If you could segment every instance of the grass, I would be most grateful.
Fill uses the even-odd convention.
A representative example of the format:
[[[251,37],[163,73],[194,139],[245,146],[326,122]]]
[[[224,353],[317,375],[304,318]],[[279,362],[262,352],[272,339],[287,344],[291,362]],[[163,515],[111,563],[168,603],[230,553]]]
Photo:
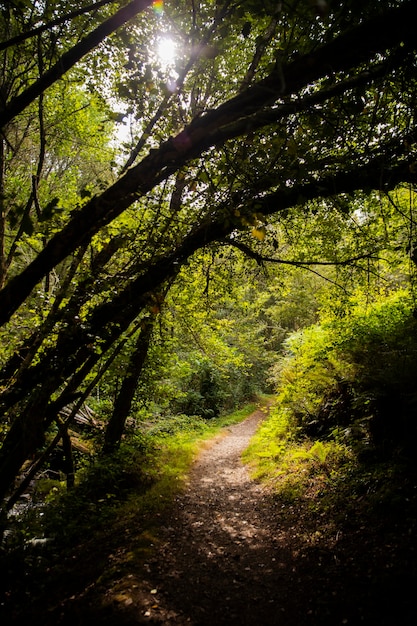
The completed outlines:
[[[260,406],[257,402],[223,416],[208,420],[196,417],[178,416],[163,419],[144,425],[141,432],[131,433],[114,454],[98,459],[90,466],[85,467],[78,477],[76,487],[69,492],[62,492],[63,486],[56,482],[44,506],[34,507],[22,518],[14,523],[2,564],[13,605],[26,601],[26,590],[29,579],[32,599],[41,602],[46,588],[60,599],[60,594],[71,594],[71,584],[68,577],[76,565],[78,573],[74,580],[81,576],[87,586],[93,579],[98,587],[105,589],[110,585],[113,593],[122,593],[125,586],[132,586],[132,577],[139,576],[158,540],[160,529],[169,519],[170,508],[178,495],[184,488],[191,464],[203,447],[226,427],[242,421]],[[30,543],[35,538],[53,538],[39,551],[36,542]]]
[[[105,532],[122,521],[140,515],[145,534],[147,528],[152,529],[154,522],[173,501],[183,488],[191,465],[201,448],[228,426],[242,421],[258,408],[258,403],[252,403],[231,413],[207,421],[202,418],[180,415],[162,418],[154,422],[144,424],[141,430],[127,436],[120,447],[114,454],[96,459],[93,464],[85,466],[78,474],[76,488],[66,493],[64,482],[40,480],[38,487],[39,501],[47,500],[45,506],[29,509],[23,518],[14,522],[12,547],[23,549],[29,540],[36,537],[55,537],[54,545],[71,546],[83,541],[85,536],[91,534],[91,528],[96,533]]]
[[[154,515],[161,512],[165,506],[170,504],[183,487],[191,465],[201,448],[228,426],[241,422],[257,409],[257,404],[253,403],[226,415],[208,420],[200,418],[187,418],[184,425],[184,420],[173,418],[150,428],[147,435],[153,437],[156,448],[153,454],[148,456],[144,469],[147,475],[152,477],[152,486],[143,494],[133,495],[135,506]]]
[[[320,526],[325,542],[333,532],[339,533],[345,528],[347,535],[354,527],[359,537],[364,529],[380,529],[381,534],[390,534],[393,547],[399,545],[402,533],[407,546],[407,537],[415,536],[417,525],[415,514],[417,502],[417,473],[410,463],[395,458],[385,459],[369,457],[362,458],[355,447],[337,439],[313,440],[302,436],[288,410],[276,406],[271,411],[269,419],[265,420],[253,438],[243,457],[250,469],[253,478],[267,485],[272,491],[277,505],[284,515],[286,510],[291,516],[297,509],[300,523],[308,527]]]
[[[286,411],[276,406],[258,430],[244,456],[254,475],[272,488],[281,530],[292,550],[292,561],[287,565],[302,584],[313,609],[322,617],[323,607],[331,613],[341,600],[350,623],[389,624],[396,620],[383,621],[385,607],[379,609],[381,593],[393,607],[398,600],[397,588],[409,580],[414,588],[416,577],[416,525],[417,483],[408,470],[386,462],[361,462],[350,448],[337,441],[314,441],[302,437]],[[74,491],[59,498],[44,511],[43,532],[54,534],[56,540],[44,548],[31,551],[27,546],[18,556],[26,560],[23,567],[12,553],[2,570],[10,590],[9,606],[27,606],[30,588],[30,602],[44,610],[46,595],[50,606],[60,606],[82,590],[92,588],[85,592],[85,609],[90,610],[90,601],[123,602],[129,598],[135,585],[140,587],[144,572],[161,535],[161,527],[170,524],[170,506],[184,486],[191,463],[201,449],[226,426],[239,422],[260,406],[251,405],[235,413],[210,421],[180,416],[148,424],[143,432],[127,438],[120,450],[88,470]],[[365,620],[375,613],[375,622]]]
[[[243,456],[244,461],[248,464],[251,470],[252,477],[269,485],[277,497],[286,502],[297,502],[302,498],[324,490],[334,481],[336,477],[351,471],[357,465],[355,457],[348,446],[334,440],[324,441],[313,441],[306,437],[300,437],[299,429],[291,418],[289,411],[280,407],[274,407],[269,418],[262,424]]]

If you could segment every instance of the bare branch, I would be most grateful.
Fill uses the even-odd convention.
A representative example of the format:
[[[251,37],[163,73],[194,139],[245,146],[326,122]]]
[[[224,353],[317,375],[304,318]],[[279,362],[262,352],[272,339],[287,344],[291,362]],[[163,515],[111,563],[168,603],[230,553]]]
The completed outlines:
[[[278,3],[275,13],[267,27],[265,33],[260,37],[256,48],[255,53],[249,68],[242,82],[240,89],[242,92],[251,83],[264,53],[268,45],[271,41],[275,34],[278,23],[278,16],[281,12],[282,8]]]
[[[371,253],[359,255],[354,257],[337,261],[327,261],[311,260],[301,261],[285,259],[274,257],[265,256],[255,251],[245,244],[234,239],[227,239],[224,243],[232,246],[238,249],[261,265],[265,263],[270,263],[294,266],[297,267],[306,268],[309,266],[345,266],[352,265],[359,260],[370,259],[378,261],[382,258],[375,256]]]

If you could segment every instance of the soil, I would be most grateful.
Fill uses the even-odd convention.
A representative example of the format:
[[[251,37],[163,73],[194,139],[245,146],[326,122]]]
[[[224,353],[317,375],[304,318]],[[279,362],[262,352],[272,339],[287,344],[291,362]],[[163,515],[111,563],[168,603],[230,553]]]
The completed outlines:
[[[322,511],[312,515],[302,504],[296,505],[277,500],[270,491],[252,480],[240,457],[265,414],[260,409],[243,422],[231,427],[207,445],[193,466],[186,487],[166,514],[160,518],[151,539],[151,549],[141,550],[138,528],[121,526],[108,533],[108,540],[99,546],[93,536],[64,563],[49,563],[49,578],[42,568],[38,573],[44,581],[44,588],[33,594],[31,585],[16,596],[9,591],[4,624],[41,623],[45,626],[97,624],[117,625],[154,624],[171,626],[333,626],[342,625],[415,626],[417,615],[414,598],[416,577],[416,552],[411,535],[415,526],[410,522],[400,529],[397,522],[385,519],[373,526],[360,517],[337,524]]]

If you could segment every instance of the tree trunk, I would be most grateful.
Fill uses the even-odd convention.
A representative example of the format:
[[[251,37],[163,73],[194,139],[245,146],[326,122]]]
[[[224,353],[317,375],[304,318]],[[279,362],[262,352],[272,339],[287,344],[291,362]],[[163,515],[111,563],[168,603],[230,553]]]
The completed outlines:
[[[4,140],[0,135],[0,290],[5,286],[7,270],[6,267],[6,254],[5,247],[6,225],[6,215],[4,203],[4,174],[5,144]]]
[[[104,302],[93,311],[84,328],[70,326],[60,334],[54,347],[47,351],[38,364],[23,372],[17,385],[2,394],[1,410],[6,411],[18,403],[22,405],[21,411],[11,426],[0,451],[0,501],[4,496],[26,459],[30,458],[44,439],[44,432],[58,413],[49,399],[94,353],[94,346],[90,345],[90,335],[100,338],[107,350],[149,304],[151,295],[166,280],[173,279],[185,261],[197,250],[212,242],[223,240],[239,224],[225,223],[224,216],[217,221],[210,219],[200,225],[185,238],[180,246],[156,261],[140,274],[110,302]],[[364,167],[332,176],[304,186],[283,189],[258,199],[250,200],[247,207],[251,211],[251,203],[255,203],[257,211],[266,215],[275,214],[296,204],[300,196],[305,199],[331,196],[337,193],[353,191],[364,186],[378,188],[383,184],[385,189],[392,188],[401,180],[414,180],[415,176],[406,163],[391,170],[388,179],[384,179],[380,158]],[[243,215],[246,206],[241,207]],[[73,395],[77,390],[71,389]]]
[[[113,451],[120,443],[127,418],[129,414],[136,389],[147,355],[149,347],[156,316],[152,315],[145,319],[134,350],[131,356],[127,372],[115,401],[112,415],[108,423],[105,433],[103,452],[107,454]]]
[[[396,47],[401,43],[405,44],[405,50],[415,48],[414,2],[407,2],[351,29],[311,52],[275,69],[267,76],[213,110],[195,119],[175,137],[169,139],[160,145],[159,149],[153,150],[137,165],[128,170],[121,178],[100,195],[94,197],[75,213],[66,226],[51,239],[42,251],[20,274],[13,277],[0,292],[0,324],[6,323],[44,276],[78,247],[89,242],[98,231],[169,176],[213,146],[222,146],[227,140],[247,134],[250,118],[275,103],[284,96],[289,96],[300,91],[312,82],[341,71],[357,71],[358,66],[366,63],[377,54]],[[0,117],[0,124],[15,116],[8,108],[8,116],[4,110]],[[284,107],[285,117],[294,111],[293,107]],[[283,118],[278,107],[275,123]],[[271,122],[265,116],[264,126]],[[61,78],[61,73],[54,80]]]

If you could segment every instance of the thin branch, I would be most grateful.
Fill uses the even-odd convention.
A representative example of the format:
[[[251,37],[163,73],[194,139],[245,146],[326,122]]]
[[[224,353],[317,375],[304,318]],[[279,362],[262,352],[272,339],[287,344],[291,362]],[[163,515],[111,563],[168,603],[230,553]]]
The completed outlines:
[[[385,195],[389,202],[397,213],[398,213],[412,225],[410,226],[416,226],[416,222],[413,218],[413,216],[409,213],[408,215],[403,211],[400,208],[394,201],[389,192],[386,192]]]
[[[248,86],[249,86],[253,79],[266,48],[271,41],[275,34],[278,23],[278,15],[282,12],[282,7],[278,2],[275,12],[264,34],[260,36],[256,48],[255,53],[249,68],[241,84],[240,89],[242,91]]]
[[[176,89],[171,93],[167,93],[160,104],[154,116],[148,122],[137,143],[131,151],[129,157],[120,172],[122,174],[132,165],[149,138],[155,126],[159,121],[165,112],[167,107],[174,95],[178,95],[180,93],[188,74],[199,57],[202,51],[207,45],[217,26],[223,19],[227,11],[228,4],[226,3],[219,15],[214,21],[208,32],[201,42],[199,46],[194,47],[193,51],[185,67],[176,81]]]
[[[319,272],[308,266],[305,267],[299,266],[300,268],[305,269],[310,272],[316,275],[320,278],[327,282],[328,282],[339,288],[347,295],[351,294],[350,293],[344,286],[323,275]]]
[[[62,24],[75,18],[93,11],[107,4],[111,4],[115,2],[115,0],[101,0],[97,2],[69,13],[65,15],[50,21],[29,31],[20,34],[3,42],[0,42],[0,51],[6,49],[44,32],[58,25]]]
[[[370,259],[377,261],[383,260],[381,258],[370,253],[360,255],[339,261],[322,261],[314,260],[302,261],[283,259],[265,256],[255,251],[245,244],[234,239],[226,239],[223,243],[227,245],[230,245],[238,249],[261,265],[266,262],[271,263],[295,266],[304,268],[310,266],[345,266],[352,265],[359,260]]]
[[[59,58],[56,63],[37,80],[19,95],[12,99],[5,107],[0,115],[0,127],[4,127],[38,97],[42,93],[59,79],[80,60],[96,47],[108,36],[124,25],[139,13],[143,11],[152,4],[152,0],[133,0],[129,4],[123,7],[112,16],[103,22],[77,44]]]
[[[13,260],[19,241],[23,235],[25,227],[25,221],[28,217],[34,200],[33,191],[33,184],[32,189],[30,193],[27,201],[24,208],[19,226],[9,250],[6,261],[5,268],[7,272]]]

